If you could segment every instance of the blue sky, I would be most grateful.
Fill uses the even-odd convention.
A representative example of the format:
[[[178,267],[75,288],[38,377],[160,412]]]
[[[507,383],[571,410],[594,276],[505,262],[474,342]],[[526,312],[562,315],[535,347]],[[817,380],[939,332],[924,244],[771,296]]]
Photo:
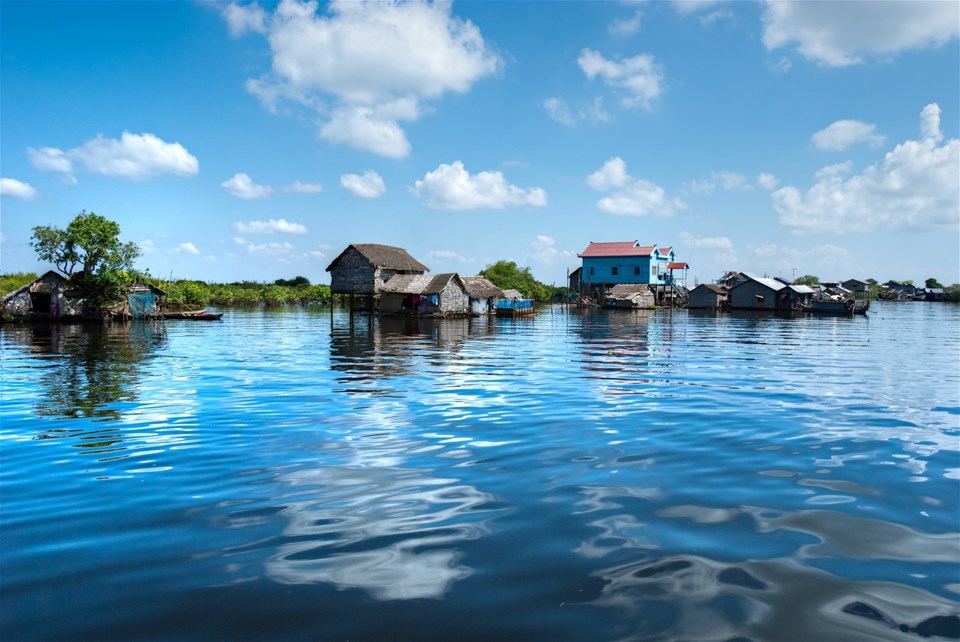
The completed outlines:
[[[0,11],[0,270],[43,271],[28,243],[33,225],[65,225],[83,209],[119,222],[123,239],[141,245],[139,266],[162,278],[269,281],[301,275],[316,283],[330,283],[325,268],[350,242],[401,245],[436,272],[471,274],[500,259],[514,260],[543,282],[561,285],[589,242],[634,240],[671,248],[692,267],[687,281],[710,282],[730,268],[783,277],[813,273],[824,280],[855,278],[960,281],[960,2],[596,2],[312,3],[138,2],[2,2]]]

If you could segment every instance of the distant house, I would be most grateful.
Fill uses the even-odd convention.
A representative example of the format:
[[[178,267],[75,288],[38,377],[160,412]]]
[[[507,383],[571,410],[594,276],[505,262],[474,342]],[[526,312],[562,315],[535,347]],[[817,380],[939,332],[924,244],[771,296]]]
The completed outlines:
[[[433,275],[412,275],[406,274],[394,276],[380,287],[380,311],[435,316],[454,316],[469,314],[469,298],[466,286],[461,278],[455,273]]]
[[[941,302],[945,300],[944,295],[944,288],[927,288],[923,290],[924,294],[924,301],[930,301]]]
[[[729,304],[729,292],[725,287],[715,284],[701,284],[690,291],[688,298],[687,307],[695,309],[717,309],[725,307]]]
[[[30,283],[4,296],[2,300],[2,309],[5,316],[17,318],[49,319],[68,318],[80,318],[84,311],[84,301],[77,290],[71,286],[68,279],[52,269]]]
[[[909,284],[905,284],[893,281],[889,281],[883,284],[881,292],[881,298],[897,300],[911,300],[915,298],[917,292],[915,286]]]
[[[404,249],[387,245],[373,244],[352,244],[333,260],[325,270],[331,273],[331,293],[336,294],[348,294],[377,295],[384,284],[396,275],[422,275],[429,271],[427,267],[415,259]]]
[[[744,273],[735,271],[728,271],[715,282],[719,285],[725,286],[728,290],[740,283],[747,280],[747,278]]]
[[[479,314],[495,313],[496,310],[497,300],[503,296],[503,292],[487,279],[479,276],[466,276],[461,278],[465,286],[469,299],[469,309],[472,314]]]
[[[628,309],[651,308],[655,307],[655,296],[648,285],[634,284],[618,284],[609,289],[605,296],[604,303],[606,307],[621,309]]]
[[[814,292],[810,287],[802,285],[789,285],[772,278],[760,277],[744,271],[746,279],[733,287],[730,291],[730,305],[733,309],[781,311],[789,312],[802,310],[808,308],[812,299]]]
[[[581,292],[582,272],[582,267],[577,267],[568,275],[568,287],[571,292]]]

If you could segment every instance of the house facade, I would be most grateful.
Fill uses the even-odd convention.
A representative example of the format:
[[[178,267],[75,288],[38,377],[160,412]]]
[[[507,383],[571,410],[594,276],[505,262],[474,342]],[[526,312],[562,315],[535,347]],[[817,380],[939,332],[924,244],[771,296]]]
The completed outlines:
[[[333,260],[326,269],[331,275],[331,293],[336,294],[350,294],[375,295],[379,293],[385,283],[397,275],[422,275],[429,271],[427,267],[412,257],[405,249],[379,244],[352,244]]]
[[[658,249],[656,245],[642,246],[637,240],[625,242],[591,242],[585,250],[578,255],[582,261],[580,279],[583,289],[607,288],[620,284],[630,284],[665,285],[669,283],[670,272],[666,265],[676,260],[672,248]]]
[[[433,316],[460,316],[469,314],[469,297],[466,286],[461,278],[455,273],[433,275],[396,275],[380,287],[380,311],[387,312]]]
[[[14,318],[56,319],[61,318],[78,318],[83,315],[85,302],[76,290],[70,286],[68,279],[55,271],[51,270],[30,283],[4,296],[2,302],[3,315]]]
[[[776,279],[756,276],[750,273],[744,272],[746,279],[733,287],[730,291],[730,305],[733,309],[748,310],[761,310],[785,312],[792,312],[808,309],[814,293],[812,289],[807,286],[799,285],[788,285]]]
[[[475,315],[481,315],[496,312],[497,302],[503,295],[503,292],[487,279],[479,276],[460,277],[465,286],[469,300],[469,311]]]
[[[729,292],[725,287],[715,284],[700,284],[689,292],[688,298],[687,307],[694,309],[717,309],[725,307],[729,304]]]

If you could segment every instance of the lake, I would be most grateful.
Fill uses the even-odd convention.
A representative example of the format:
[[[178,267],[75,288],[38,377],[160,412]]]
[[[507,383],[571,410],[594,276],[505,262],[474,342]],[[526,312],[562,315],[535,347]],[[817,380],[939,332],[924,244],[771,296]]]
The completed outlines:
[[[0,326],[3,407],[0,434],[0,637],[6,640],[260,639],[279,640],[832,640],[960,638],[960,307],[951,304],[876,302],[866,318],[793,318],[686,311],[579,311],[555,305],[527,319],[419,320],[349,314],[324,308],[228,310],[220,322],[177,321],[98,326]]]

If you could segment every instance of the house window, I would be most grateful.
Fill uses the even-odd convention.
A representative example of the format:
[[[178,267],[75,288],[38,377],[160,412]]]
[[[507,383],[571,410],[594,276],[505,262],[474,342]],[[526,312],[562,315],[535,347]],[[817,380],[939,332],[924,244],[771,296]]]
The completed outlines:
[[[636,276],[640,276],[640,274],[641,270],[639,266],[635,266],[634,269],[634,275]]]
[[[760,304],[764,303],[764,296],[757,294],[759,295],[755,295],[756,303]]]
[[[594,275],[594,267],[590,267],[589,270],[589,275],[592,276]]]
[[[611,274],[614,276],[618,275],[618,268],[617,266],[613,266],[611,269]]]

